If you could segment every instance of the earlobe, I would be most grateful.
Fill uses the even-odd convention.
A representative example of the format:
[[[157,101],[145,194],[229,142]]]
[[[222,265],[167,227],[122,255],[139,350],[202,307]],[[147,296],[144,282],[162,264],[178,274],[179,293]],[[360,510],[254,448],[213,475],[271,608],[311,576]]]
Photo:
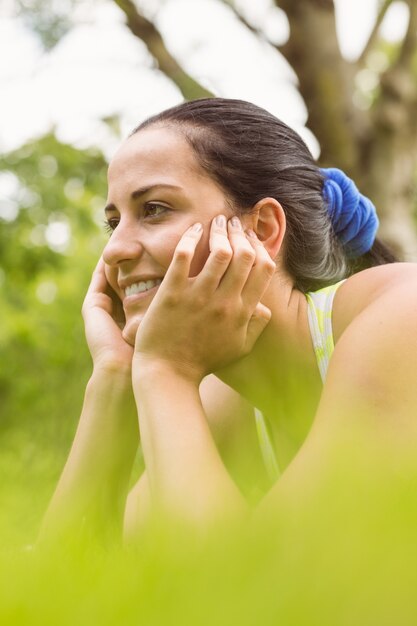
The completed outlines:
[[[281,248],[285,233],[286,227],[286,219],[284,211],[280,203],[275,198],[264,198],[255,205],[253,214],[254,220],[253,227],[260,241],[262,242],[272,259],[276,258]]]

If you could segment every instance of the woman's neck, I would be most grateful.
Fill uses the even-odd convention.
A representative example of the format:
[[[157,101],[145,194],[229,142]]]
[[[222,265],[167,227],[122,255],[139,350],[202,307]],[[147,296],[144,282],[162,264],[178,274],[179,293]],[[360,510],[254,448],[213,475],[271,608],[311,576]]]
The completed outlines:
[[[262,301],[271,310],[272,318],[256,343],[250,354],[217,373],[222,380],[237,391],[268,417],[278,449],[283,441],[288,443],[283,445],[290,450],[283,456],[291,456],[291,449],[294,448],[294,454],[304,440],[311,426],[321,392],[322,385],[311,338],[308,321],[308,307],[305,295],[294,288],[292,284],[276,275]]]

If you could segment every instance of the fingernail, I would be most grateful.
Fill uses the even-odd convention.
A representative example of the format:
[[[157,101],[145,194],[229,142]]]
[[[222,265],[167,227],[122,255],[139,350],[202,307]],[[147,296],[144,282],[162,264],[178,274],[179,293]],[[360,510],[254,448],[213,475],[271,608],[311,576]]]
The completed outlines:
[[[249,230],[246,230],[246,234],[248,237],[257,238],[257,236],[255,232],[251,229],[247,229]]]
[[[231,219],[231,223],[234,228],[237,228],[242,229],[241,223],[240,219],[236,216],[233,216]]]
[[[216,225],[222,228],[225,228],[226,226],[226,219],[224,215],[218,215],[215,219]]]
[[[200,223],[196,223],[190,227],[190,230],[194,232],[200,232],[202,229],[202,224]]]

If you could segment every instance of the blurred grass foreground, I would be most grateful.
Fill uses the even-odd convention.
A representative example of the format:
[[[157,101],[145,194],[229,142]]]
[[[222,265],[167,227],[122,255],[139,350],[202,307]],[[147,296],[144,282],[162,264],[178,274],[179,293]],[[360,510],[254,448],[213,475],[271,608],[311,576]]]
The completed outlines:
[[[364,445],[361,438],[335,444],[334,457],[308,496],[296,492],[291,503],[282,503],[265,518],[253,524],[218,525],[203,536],[165,522],[160,527],[147,531],[135,546],[125,547],[116,544],[104,549],[93,538],[87,545],[65,544],[53,548],[35,547],[39,525],[65,461],[75,430],[92,364],[85,344],[80,309],[92,272],[105,240],[98,226],[105,202],[105,159],[96,151],[80,150],[60,143],[52,134],[0,158],[0,187],[4,190],[0,213],[0,476],[0,625],[50,625],[217,625],[354,626],[404,626],[417,624],[417,456],[413,443],[403,453],[392,455],[390,445]]]
[[[331,474],[327,471],[306,498],[294,498],[289,506],[280,506],[260,522],[233,527],[218,525],[203,535],[193,534],[189,529],[171,526],[169,520],[144,534],[134,546],[102,548],[92,541],[87,545],[61,545],[52,549],[1,544],[0,624],[19,624],[183,625],[208,624],[232,625],[282,624],[298,626],[318,624],[323,625],[410,626],[417,623],[416,589],[417,461],[414,454],[405,454],[400,461],[388,461],[382,450],[364,454],[352,443],[335,448]],[[22,513],[31,506],[31,495],[22,490],[14,496],[19,499]],[[3,518],[2,537],[10,536],[7,519]]]

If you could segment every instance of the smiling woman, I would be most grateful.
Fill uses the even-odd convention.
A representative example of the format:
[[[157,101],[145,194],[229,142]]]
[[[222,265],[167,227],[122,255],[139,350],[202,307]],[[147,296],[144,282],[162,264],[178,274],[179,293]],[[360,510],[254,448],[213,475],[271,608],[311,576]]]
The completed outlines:
[[[417,399],[415,382],[417,325],[415,319],[417,271],[413,264],[392,263],[395,259],[375,237],[378,223],[374,206],[339,169],[320,170],[299,136],[269,113],[249,103],[235,100],[205,99],[179,105],[145,121],[122,145],[109,166],[106,216],[111,235],[96,268],[83,307],[86,335],[94,366],[74,444],[43,524],[42,537],[61,536],[64,531],[112,532],[124,523],[127,537],[136,536],[152,511],[204,525],[218,519],[244,517],[263,492],[270,490],[265,501],[280,505],[288,494],[298,494],[314,482],[335,442],[361,424],[377,440],[395,432],[393,447],[415,440]],[[134,456],[140,442],[147,468],[128,497],[127,493]]]
[[[194,257],[191,269],[192,276],[200,272],[208,255],[208,226],[219,212],[227,212],[231,217],[232,211],[227,207],[224,191],[199,169],[192,151],[182,137],[174,130],[150,127],[131,136],[122,146],[110,164],[108,178],[109,182],[108,203],[105,210],[112,236],[103,253],[109,283],[123,304],[126,320],[123,337],[133,346],[138,325],[156,291],[153,283],[149,290],[142,287],[150,281],[162,281],[172,260],[175,248],[182,234],[198,219],[205,227],[203,237]],[[131,285],[142,284],[135,297],[130,292]]]

